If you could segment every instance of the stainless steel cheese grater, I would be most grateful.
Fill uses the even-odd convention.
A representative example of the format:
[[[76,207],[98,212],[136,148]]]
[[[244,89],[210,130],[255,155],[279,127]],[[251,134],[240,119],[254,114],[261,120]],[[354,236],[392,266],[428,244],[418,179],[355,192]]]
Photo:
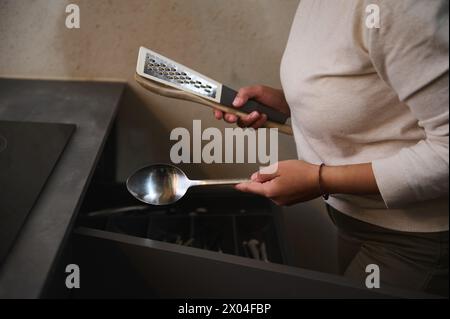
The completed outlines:
[[[232,102],[237,94],[236,91],[220,83],[181,64],[159,54],[146,48],[140,47],[136,73],[140,76],[183,91],[191,93],[227,107],[233,108]],[[285,123],[288,117],[287,115],[250,99],[243,107],[239,108],[240,111],[247,113],[255,111],[266,114],[269,120],[278,123]]]

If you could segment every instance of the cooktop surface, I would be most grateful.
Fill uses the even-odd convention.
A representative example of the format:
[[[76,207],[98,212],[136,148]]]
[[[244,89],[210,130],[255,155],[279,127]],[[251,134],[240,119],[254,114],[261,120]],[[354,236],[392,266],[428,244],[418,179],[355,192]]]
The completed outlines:
[[[2,264],[39,195],[75,129],[76,125],[70,124],[23,122],[0,121],[0,265]]]

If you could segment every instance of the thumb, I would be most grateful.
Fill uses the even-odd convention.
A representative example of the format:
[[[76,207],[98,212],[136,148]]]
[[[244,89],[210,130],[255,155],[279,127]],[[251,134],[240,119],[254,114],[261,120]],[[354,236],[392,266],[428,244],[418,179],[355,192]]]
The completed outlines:
[[[268,167],[264,167],[257,172],[256,172],[251,176],[251,180],[256,182],[260,182],[261,183],[269,181],[279,176],[278,171],[278,163],[277,163]]]
[[[252,193],[264,196],[265,192],[265,188],[264,184],[257,182],[249,182],[245,183],[238,184],[234,187],[238,190],[244,192]]]
[[[256,85],[254,86],[242,87],[238,92],[233,102],[233,106],[238,107],[240,107],[244,105],[249,99],[253,98],[257,98],[262,95],[263,90],[261,85]]]
[[[268,174],[264,174],[260,172],[257,172],[254,180],[255,182],[264,183],[269,181],[277,177],[278,175],[276,173]]]

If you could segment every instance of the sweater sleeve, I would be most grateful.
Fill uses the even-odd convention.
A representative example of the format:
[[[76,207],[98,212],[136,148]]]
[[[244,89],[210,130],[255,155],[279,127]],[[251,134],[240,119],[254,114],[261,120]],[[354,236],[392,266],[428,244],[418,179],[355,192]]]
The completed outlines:
[[[426,137],[414,146],[404,148],[392,156],[373,161],[372,166],[376,181],[387,208],[399,208],[415,202],[448,196],[449,184],[449,139],[448,78],[449,58],[448,45],[449,41],[448,0],[435,0],[423,1],[417,0],[385,1],[375,1],[380,7],[381,21],[379,29],[368,29],[364,31],[367,48],[374,67],[379,75],[397,94],[417,119],[417,123],[424,131]]]

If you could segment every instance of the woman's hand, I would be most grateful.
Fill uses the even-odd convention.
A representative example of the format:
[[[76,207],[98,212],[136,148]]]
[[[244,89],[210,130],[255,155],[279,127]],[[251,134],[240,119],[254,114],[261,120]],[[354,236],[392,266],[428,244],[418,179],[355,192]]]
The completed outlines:
[[[271,174],[254,173],[251,177],[251,182],[238,184],[235,188],[241,191],[253,193],[267,197],[279,205],[290,205],[296,203],[310,200],[321,196],[323,191],[328,194],[354,194],[358,195],[379,194],[379,190],[374,176],[371,163],[356,164],[337,166],[323,166],[319,177],[320,166],[311,164],[300,160],[289,160],[277,163],[277,169],[275,173]]]
[[[269,198],[278,205],[290,205],[299,202],[307,201],[320,196],[321,192],[319,185],[319,166],[315,165],[299,160],[279,161],[277,171],[273,174],[262,174],[258,171],[251,176],[251,182],[238,184],[236,187],[240,191],[258,194]]]
[[[239,90],[233,104],[234,107],[239,108],[243,106],[249,99],[253,99],[267,106],[275,109],[288,115],[290,115],[289,107],[285,99],[283,91],[269,87],[260,85],[244,87]],[[224,113],[219,110],[214,110],[214,117],[219,120],[223,119],[229,123],[236,123],[241,127],[247,127],[258,128],[264,125],[267,120],[267,114],[261,114],[255,111],[241,118],[233,114],[228,113]]]

